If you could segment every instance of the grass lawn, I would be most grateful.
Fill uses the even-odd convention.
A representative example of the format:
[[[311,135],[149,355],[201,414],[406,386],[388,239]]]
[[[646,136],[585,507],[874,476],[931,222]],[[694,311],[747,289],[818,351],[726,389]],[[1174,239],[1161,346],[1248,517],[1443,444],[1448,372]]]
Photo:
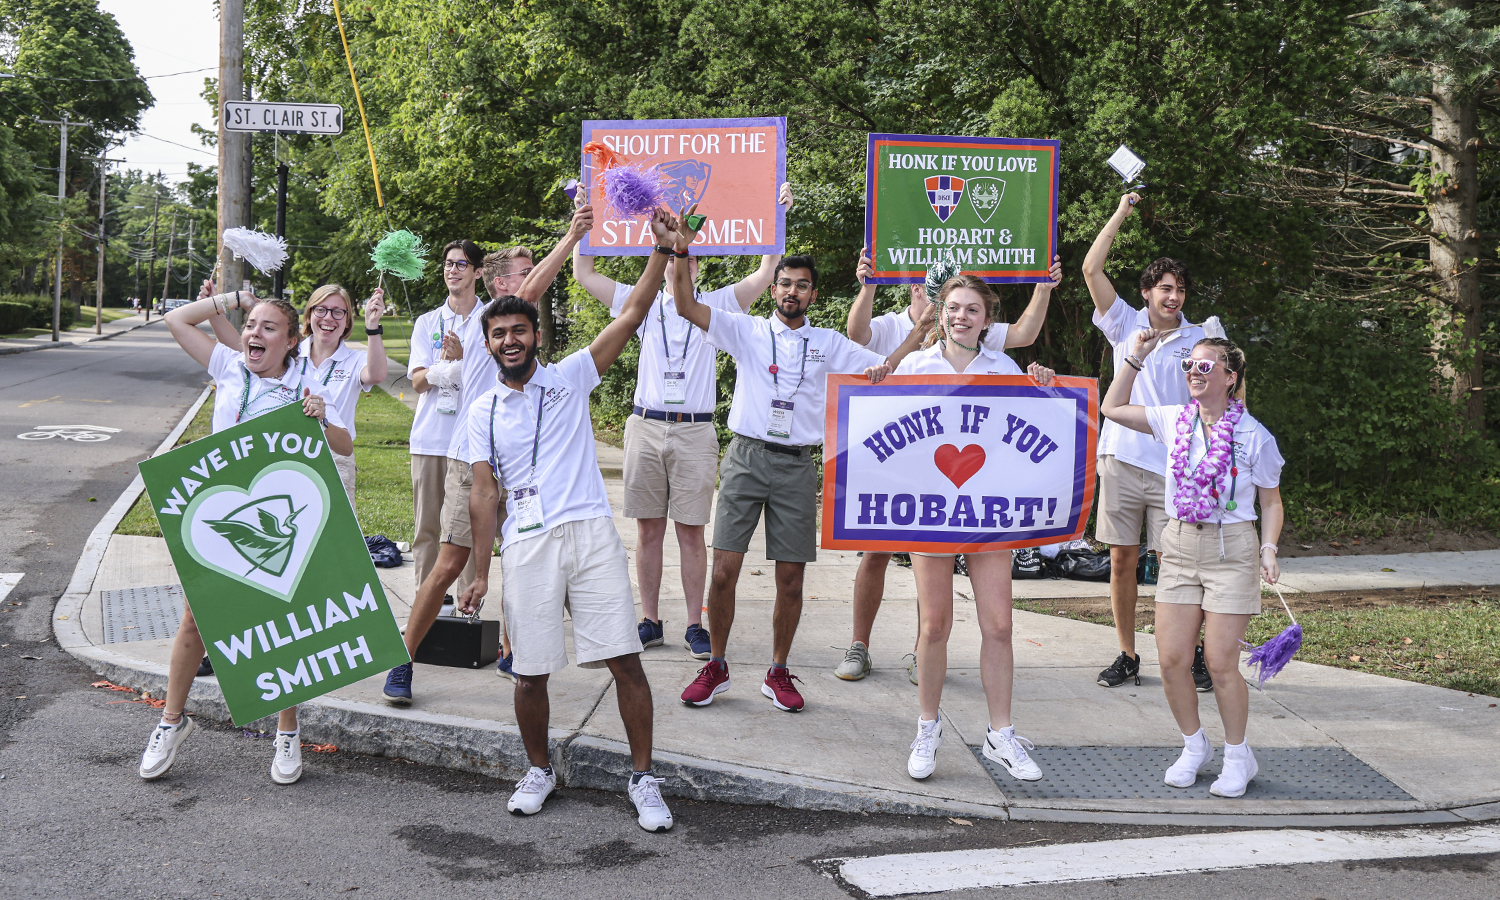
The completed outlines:
[[[377,387],[360,399],[356,408],[357,436],[355,451],[358,468],[356,487],[356,508],[363,531],[367,534],[382,533],[395,541],[410,541],[414,530],[408,440],[413,414],[405,405]],[[144,493],[117,527],[115,534],[161,537],[161,531]],[[211,423],[212,401],[205,404],[179,442],[178,447],[208,434]]]
[[[86,304],[83,308],[80,317],[75,320],[72,330],[88,329],[93,330],[95,320],[93,305]],[[129,308],[105,307],[102,309],[103,321],[107,323],[137,315]]]
[[[381,324],[383,331],[382,336],[387,356],[403,365],[407,365],[410,351],[410,339],[412,324],[412,320],[404,317],[398,318],[388,315],[382,317]]]

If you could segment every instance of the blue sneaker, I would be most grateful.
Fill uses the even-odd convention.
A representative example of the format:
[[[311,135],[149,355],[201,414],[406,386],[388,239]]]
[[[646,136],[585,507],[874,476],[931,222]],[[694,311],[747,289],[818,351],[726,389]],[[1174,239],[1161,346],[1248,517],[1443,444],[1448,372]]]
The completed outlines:
[[[711,659],[710,633],[699,624],[692,624],[687,627],[684,639],[684,644],[690,651],[693,658],[701,660]]]
[[[412,702],[412,694],[411,687],[413,668],[411,662],[393,668],[388,674],[383,692],[388,701],[397,706],[409,706]]]
[[[659,620],[654,622],[647,617],[638,624],[638,635],[643,648],[647,648],[655,646],[661,646],[664,642],[663,622]]]
[[[512,668],[513,662],[513,653],[499,658],[497,662],[496,671],[499,676],[515,680],[515,675]]]

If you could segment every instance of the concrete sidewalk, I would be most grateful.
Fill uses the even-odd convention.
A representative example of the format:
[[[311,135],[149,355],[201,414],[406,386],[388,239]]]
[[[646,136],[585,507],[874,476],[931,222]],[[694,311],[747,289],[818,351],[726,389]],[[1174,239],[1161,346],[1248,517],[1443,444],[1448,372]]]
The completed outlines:
[[[668,794],[716,800],[810,808],[1069,821],[1162,822],[1229,825],[1448,822],[1500,816],[1500,710],[1490,698],[1295,661],[1262,692],[1251,691],[1250,741],[1261,757],[1261,775],[1244,798],[1229,801],[1207,795],[1215,762],[1192,790],[1176,791],[1160,785],[1162,761],[1109,769],[1117,760],[1172,759],[1181,743],[1162,694],[1152,635],[1138,634],[1143,684],[1106,690],[1093,683],[1098,671],[1117,653],[1112,628],[1019,611],[1015,615],[1016,686],[1013,718],[1048,777],[1029,785],[990,776],[971,748],[982,743],[988,715],[979,678],[979,635],[967,579],[955,578],[955,617],[944,696],[945,739],[934,775],[921,783],[906,776],[905,763],[917,713],[916,691],[900,658],[912,647],[917,621],[911,570],[892,566],[872,643],[875,669],[863,682],[840,682],[832,673],[850,639],[851,593],[857,554],[823,551],[806,572],[804,614],[790,662],[808,706],[798,715],[777,711],[759,690],[769,658],[773,571],[758,533],[746,560],[729,654],[734,686],[707,708],[685,707],[677,698],[700,666],[680,643],[684,624],[675,542],[668,539],[662,608],[668,643],[642,655],[655,697],[655,757]],[[494,673],[417,665],[414,680],[415,706],[403,711],[382,701],[383,673],[301,707],[305,738],[342,748],[516,778],[526,767],[511,704],[511,684]],[[177,584],[164,540],[108,534],[134,498],[129,491],[101,524],[54,616],[62,647],[112,681],[162,695],[171,640],[105,642],[101,591]],[[552,756],[565,784],[618,790],[629,770],[627,748],[608,671],[571,668],[551,677]],[[1286,560],[1287,585],[1309,590],[1500,583],[1500,551]],[[1017,597],[1102,596],[1108,585],[1060,581],[1019,581]],[[412,567],[379,571],[397,618],[403,620],[415,592]],[[229,719],[214,678],[196,682],[188,711],[217,720]],[[618,449],[599,448],[613,506],[622,502]],[[1205,726],[1217,746],[1223,742],[1211,694],[1201,704]],[[634,551],[635,526],[617,517],[621,540]],[[499,617],[497,597],[482,615]]]
[[[155,316],[147,323],[141,313],[104,323],[101,334],[97,334],[91,329],[77,329],[60,332],[60,340],[54,343],[49,335],[15,339],[0,339],[0,355],[29,352],[37,350],[71,346],[111,339],[146,326],[162,322],[161,316]]]

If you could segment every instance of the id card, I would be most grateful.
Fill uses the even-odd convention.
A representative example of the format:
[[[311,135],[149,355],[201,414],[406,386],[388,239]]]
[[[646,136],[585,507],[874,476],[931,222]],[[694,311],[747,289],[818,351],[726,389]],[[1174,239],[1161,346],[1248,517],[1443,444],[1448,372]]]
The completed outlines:
[[[791,435],[792,416],[795,404],[789,400],[772,399],[768,419],[767,435],[774,437],[789,439]]]
[[[442,387],[438,388],[437,412],[441,414],[452,415],[456,414],[457,404],[457,392],[450,388]]]
[[[673,405],[683,405],[686,401],[686,393],[687,385],[685,372],[678,372],[668,371],[663,373],[664,378],[663,391],[664,404]]]
[[[512,490],[511,495],[513,506],[512,514],[517,518],[517,533],[524,533],[542,529],[544,525],[542,506],[538,486],[528,486]]]

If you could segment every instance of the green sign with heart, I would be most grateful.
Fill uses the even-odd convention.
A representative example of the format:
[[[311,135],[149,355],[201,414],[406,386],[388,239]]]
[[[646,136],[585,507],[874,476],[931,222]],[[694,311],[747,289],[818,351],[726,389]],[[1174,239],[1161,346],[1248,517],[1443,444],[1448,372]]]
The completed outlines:
[[[234,722],[243,725],[410,660],[319,425],[293,403],[139,464],[142,477]]]

